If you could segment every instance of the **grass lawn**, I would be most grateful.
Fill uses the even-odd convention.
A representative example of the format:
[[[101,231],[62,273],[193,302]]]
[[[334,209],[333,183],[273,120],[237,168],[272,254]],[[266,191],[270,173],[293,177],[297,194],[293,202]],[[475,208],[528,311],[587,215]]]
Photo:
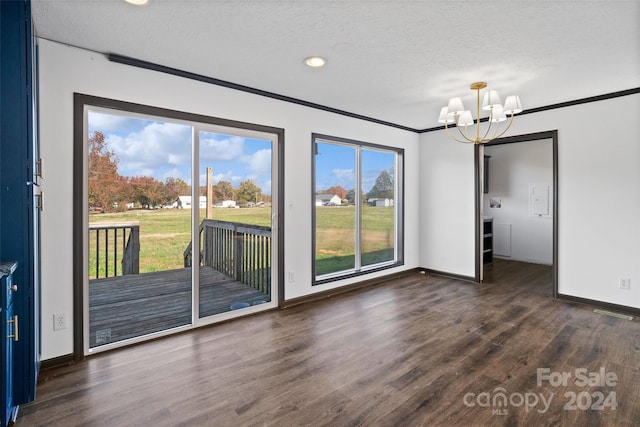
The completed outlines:
[[[326,207],[316,207],[316,275],[322,275],[353,268],[355,264],[355,206]],[[362,208],[362,230],[361,245],[363,266],[394,259],[394,207],[376,207],[365,205]]]
[[[191,209],[160,209],[158,210],[133,210],[121,213],[91,214],[89,220],[91,224],[121,222],[140,222],[140,273],[182,268],[184,264],[183,253],[191,241],[190,225]],[[316,207],[316,224],[317,228],[316,241],[316,266],[317,274],[324,274],[354,267],[354,226],[355,206],[343,207]],[[363,226],[362,241],[363,261],[365,265],[387,260],[393,259],[394,225],[394,209],[390,207],[380,207],[362,206]],[[261,208],[223,209],[214,209],[213,214],[215,219],[248,224],[266,226],[271,226],[271,210],[268,206]],[[95,240],[90,242],[89,267],[90,277],[95,277]],[[205,212],[201,209],[200,216],[204,217]],[[99,268],[104,269],[101,261]],[[103,270],[100,277],[104,277]]]

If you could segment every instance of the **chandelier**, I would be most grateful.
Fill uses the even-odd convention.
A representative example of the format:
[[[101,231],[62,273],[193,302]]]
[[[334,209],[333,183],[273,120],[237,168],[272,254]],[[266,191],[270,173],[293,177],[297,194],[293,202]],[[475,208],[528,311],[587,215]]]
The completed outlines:
[[[465,109],[460,97],[451,98],[446,106],[441,109],[438,122],[444,124],[448,135],[453,139],[463,143],[484,144],[502,136],[512,124],[514,115],[522,111],[520,100],[518,96],[508,96],[503,106],[500,96],[496,90],[490,90],[485,93],[481,109],[489,112],[488,123],[485,130],[481,133],[481,121],[480,114],[481,110],[480,97],[480,91],[488,86],[486,82],[477,82],[470,85],[470,89],[477,91],[477,118],[474,123],[471,111]],[[462,140],[451,133],[448,126],[453,123],[457,126]],[[500,123],[509,120],[505,128],[499,133]],[[475,123],[475,137],[473,133],[473,127]],[[472,134],[468,133],[471,126]]]

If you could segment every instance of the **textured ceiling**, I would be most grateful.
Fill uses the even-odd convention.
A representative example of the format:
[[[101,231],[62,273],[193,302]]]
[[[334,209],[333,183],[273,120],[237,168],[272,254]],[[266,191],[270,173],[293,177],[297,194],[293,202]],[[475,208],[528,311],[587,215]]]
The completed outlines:
[[[227,1],[151,0],[147,6],[136,7],[119,0],[31,0],[36,33],[40,37],[104,53],[115,53],[287,96],[416,129],[435,127],[440,107],[452,96],[462,96],[468,109],[472,106],[474,96],[468,85],[478,80],[486,81],[504,97],[511,94],[519,94],[525,109],[640,87],[640,1],[387,1],[239,0]],[[311,69],[303,65],[303,59],[312,54],[328,58],[328,65],[321,69]]]

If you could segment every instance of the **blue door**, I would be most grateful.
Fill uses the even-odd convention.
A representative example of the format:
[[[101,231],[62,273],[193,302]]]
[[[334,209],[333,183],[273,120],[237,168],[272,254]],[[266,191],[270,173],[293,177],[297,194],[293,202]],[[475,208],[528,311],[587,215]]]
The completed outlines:
[[[2,380],[0,384],[2,423],[16,415],[16,406],[34,399],[39,365],[39,344],[38,329],[39,325],[38,260],[37,247],[34,242],[38,237],[38,214],[34,207],[33,199],[38,193],[34,169],[37,151],[36,111],[35,49],[29,0],[15,1],[0,1],[0,91],[2,95],[0,99],[0,179],[2,186],[0,193],[0,262],[17,261],[18,265],[13,274],[13,279],[20,289],[16,291],[9,291],[5,286],[6,277],[2,279],[3,307],[0,317],[2,322],[1,337]],[[11,295],[12,303],[5,295]]]

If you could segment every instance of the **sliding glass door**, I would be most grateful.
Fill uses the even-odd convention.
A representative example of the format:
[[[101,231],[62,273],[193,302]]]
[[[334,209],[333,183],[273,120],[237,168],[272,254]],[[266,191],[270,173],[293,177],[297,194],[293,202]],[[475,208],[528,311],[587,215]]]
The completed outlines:
[[[180,331],[244,314],[276,307],[278,302],[278,261],[279,245],[278,216],[280,180],[278,159],[281,155],[282,133],[274,129],[242,124],[237,126],[200,121],[203,117],[112,101],[99,100],[98,105],[84,104],[81,142],[84,210],[79,213],[84,224],[82,269],[85,354]]]

